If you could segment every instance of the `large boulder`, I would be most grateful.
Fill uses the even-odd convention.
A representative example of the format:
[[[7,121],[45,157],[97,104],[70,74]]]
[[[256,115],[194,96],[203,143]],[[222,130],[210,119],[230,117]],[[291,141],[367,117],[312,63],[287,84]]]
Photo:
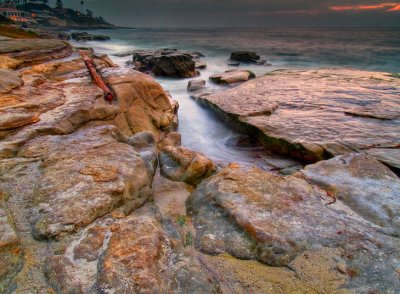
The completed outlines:
[[[218,112],[222,117],[243,127],[252,135],[256,137],[268,148],[276,152],[312,162],[351,152],[366,152],[393,167],[399,167],[400,122],[400,101],[398,97],[400,86],[400,79],[385,73],[343,69],[321,69],[317,70],[277,71],[242,84],[226,91],[197,97],[198,101]]]
[[[202,154],[193,151],[183,147],[167,146],[160,151],[159,159],[161,172],[163,176],[174,181],[182,181],[194,185],[198,184],[200,181],[209,176],[216,171],[216,167],[213,162]]]
[[[117,76],[115,75],[109,77],[108,81],[118,100],[119,106],[130,129],[133,134],[142,131],[151,131],[158,141],[160,139],[160,135],[163,130],[172,129],[176,126],[178,104],[170,98],[161,86],[154,79],[147,75],[138,72],[134,72],[130,74]]]
[[[319,292],[334,292],[338,289],[357,292],[368,291],[391,292],[400,286],[397,272],[400,265],[398,247],[400,243],[399,239],[383,234],[375,230],[371,223],[358,219],[351,210],[346,208],[339,200],[333,204],[330,194],[296,176],[279,176],[264,172],[256,168],[245,168],[232,164],[219,173],[203,181],[187,202],[187,207],[192,215],[196,231],[195,244],[197,249],[212,255],[228,253],[240,259],[256,260],[267,265],[277,267],[284,266],[290,269],[305,281],[312,282]],[[338,281],[331,285],[328,281]]]
[[[231,53],[230,59],[234,61],[244,62],[255,63],[258,61],[259,61],[260,57],[257,53],[249,51],[236,51]]]
[[[192,56],[188,53],[180,52],[175,49],[162,49],[158,50],[138,50],[133,53],[133,61],[135,64],[135,68],[141,71],[151,71],[157,76],[179,77],[184,78],[188,78],[197,76],[197,72],[195,66],[195,62]]]
[[[63,235],[70,234],[91,223],[99,217],[117,208],[122,211],[127,213],[140,206],[151,197],[151,175],[149,175],[145,164],[134,148],[124,142],[125,138],[119,133],[117,128],[108,126],[85,129],[66,136],[45,136],[29,142],[20,152],[20,156],[27,158],[35,158],[40,157],[42,162],[42,173],[35,190],[31,215],[31,222],[35,238],[58,238]]]
[[[254,73],[248,70],[229,70],[223,73],[213,75],[209,77],[210,80],[218,84],[233,84],[247,81],[256,77]]]

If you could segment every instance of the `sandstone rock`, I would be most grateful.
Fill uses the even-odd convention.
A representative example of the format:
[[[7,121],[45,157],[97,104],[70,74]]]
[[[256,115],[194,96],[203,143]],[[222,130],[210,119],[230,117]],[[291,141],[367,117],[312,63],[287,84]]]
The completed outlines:
[[[256,63],[260,58],[261,57],[254,52],[248,51],[237,51],[232,53],[231,54],[230,59],[234,61],[245,62]]]
[[[263,144],[272,151],[313,162],[329,158],[333,156],[356,151],[368,152],[369,149],[381,148],[378,159],[394,167],[399,165],[398,161],[400,130],[398,126],[399,122],[399,100],[397,96],[400,86],[400,80],[381,73],[342,69],[323,69],[304,71],[278,71],[248,82],[229,90],[205,96],[200,95],[196,100],[219,112],[222,117],[243,127],[252,135],[260,139]],[[346,112],[357,107],[357,112],[364,111],[370,114],[372,108],[380,119],[360,116],[347,115]],[[391,156],[382,156],[387,149]],[[386,113],[385,120],[381,119]]]
[[[110,40],[110,37],[103,35],[93,35],[86,32],[74,32],[76,33],[71,33],[71,38],[74,40],[83,42],[90,41],[106,41]]]
[[[0,46],[0,55],[5,55],[20,61],[25,65],[37,64],[46,61],[57,59],[68,56],[72,54],[72,48],[68,43],[58,40],[34,39],[27,39],[21,40],[13,39],[11,40],[7,40],[1,41]]]
[[[182,181],[194,185],[198,184],[203,179],[209,176],[216,171],[216,167],[210,159],[201,154],[182,147],[166,146],[161,151],[159,158],[161,174],[167,178],[176,181]]]
[[[316,164],[307,166],[301,172],[302,176],[308,181],[328,191],[332,197],[339,200],[348,206],[361,217],[374,224],[382,228],[381,231],[400,237],[400,179],[387,167],[372,157],[364,154],[347,154],[325,161],[321,161]]]
[[[194,77],[198,75],[195,69],[195,63],[191,55],[187,53],[177,51],[176,49],[161,49],[159,50],[139,50],[134,52],[133,57],[133,62],[138,64],[135,68],[141,71],[146,71],[150,70],[157,76],[161,76],[178,77],[185,78]]]
[[[13,89],[19,87],[23,84],[23,81],[18,73],[14,71],[6,69],[0,69],[0,94],[6,93],[10,92]]]
[[[88,74],[84,62],[80,59],[75,59],[68,61],[62,61],[50,62],[36,65],[27,70],[23,71],[23,75],[42,75],[46,78],[56,81],[61,81],[72,78],[81,77]]]
[[[190,92],[196,91],[201,89],[205,88],[206,81],[202,80],[192,80],[188,82],[187,90]]]
[[[243,82],[247,81],[251,79],[255,78],[255,74],[250,71],[246,70],[230,70],[223,73],[214,75],[209,77],[209,79],[218,84],[231,84]]]
[[[161,130],[170,127],[174,122],[177,111],[177,104],[172,101],[160,85],[150,77],[138,72],[127,75],[111,76],[108,80],[112,89],[118,97],[119,106],[124,114],[127,122],[132,133],[144,131],[151,131],[157,140],[159,139]]]
[[[0,69],[15,69],[19,67],[22,63],[23,62],[16,59],[9,57],[5,55],[0,55]]]
[[[396,270],[399,266],[399,253],[396,249],[400,244],[399,240],[377,232],[361,219],[354,217],[353,212],[340,202],[330,205],[331,197],[324,191],[299,178],[292,176],[283,177],[264,172],[256,168],[247,169],[232,164],[219,173],[202,182],[195,192],[188,198],[187,205],[192,215],[196,232],[195,240],[196,248],[207,254],[220,254],[225,252],[241,259],[253,259],[272,266],[287,266],[305,281],[325,287],[323,279],[339,281],[341,289],[354,292],[371,291],[390,292],[399,287],[399,282]],[[323,273],[330,273],[331,277],[322,279]]]
[[[171,146],[176,147],[181,146],[181,134],[176,132],[170,132],[172,133],[168,133],[166,137],[159,143],[159,148],[161,149],[164,147]]]
[[[81,232],[79,237],[72,242],[68,243],[65,253],[49,258],[46,264],[45,272],[51,285],[58,291],[73,291],[86,293],[92,291],[100,293],[108,292],[121,293],[154,293],[154,288],[161,293],[170,293],[179,289],[185,293],[199,293],[203,291],[210,293],[217,293],[217,287],[212,276],[196,258],[191,259],[186,256],[187,252],[177,243],[178,239],[172,240],[164,229],[160,220],[161,216],[156,207],[151,204],[147,204],[128,216],[121,218],[107,218],[98,222],[92,227]]]
[[[21,156],[33,158],[41,157],[43,171],[35,192],[31,217],[33,232],[36,238],[58,238],[63,235],[72,233],[89,224],[99,217],[118,208],[127,213],[140,206],[151,197],[151,180],[146,171],[146,167],[143,161],[131,146],[120,142],[123,138],[115,127],[103,127],[91,128],[65,136],[50,136],[30,141],[20,152]]]
[[[8,293],[12,289],[13,285],[13,280],[16,275],[20,270],[22,266],[23,260],[23,254],[19,238],[16,233],[14,228],[10,220],[10,215],[2,205],[0,201],[0,258],[1,262],[0,273],[0,292],[4,293]]]

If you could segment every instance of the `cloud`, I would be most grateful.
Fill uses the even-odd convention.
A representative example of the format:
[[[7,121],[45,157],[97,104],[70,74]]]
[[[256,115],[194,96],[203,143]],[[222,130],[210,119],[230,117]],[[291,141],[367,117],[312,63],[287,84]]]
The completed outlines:
[[[387,12],[400,11],[400,3],[380,3],[376,4],[368,4],[362,5],[364,4],[356,5],[351,5],[333,6],[329,6],[330,10],[335,11],[352,11],[350,10],[358,11],[379,10],[383,10]]]
[[[400,0],[271,0],[85,0],[84,9],[89,8],[97,16],[101,15],[106,19],[118,25],[140,27],[217,27],[280,26],[303,27],[312,26],[365,26],[400,27],[400,18],[397,13],[400,9]],[[64,0],[65,6],[81,10],[80,0]],[[56,0],[50,0],[53,6]],[[348,13],[354,11],[363,13]]]

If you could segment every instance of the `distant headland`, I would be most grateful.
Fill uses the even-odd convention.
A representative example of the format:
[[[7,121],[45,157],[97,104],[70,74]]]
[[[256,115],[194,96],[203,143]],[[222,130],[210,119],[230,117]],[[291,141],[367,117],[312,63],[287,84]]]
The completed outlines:
[[[81,11],[64,7],[64,4],[62,0],[56,0],[56,7],[49,7],[49,0],[0,0],[0,22],[13,22],[28,27],[50,27],[53,29],[107,29],[120,28],[108,22],[101,16],[95,16],[93,12],[85,7],[85,2],[81,0]]]

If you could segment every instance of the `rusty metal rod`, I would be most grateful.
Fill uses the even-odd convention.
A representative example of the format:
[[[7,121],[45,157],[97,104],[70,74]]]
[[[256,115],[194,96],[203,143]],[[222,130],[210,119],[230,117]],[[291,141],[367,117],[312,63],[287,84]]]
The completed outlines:
[[[111,104],[114,99],[114,94],[105,82],[101,75],[98,73],[93,61],[84,51],[80,51],[80,55],[81,55],[84,61],[86,66],[88,69],[93,80],[99,88],[103,90],[105,100]]]

